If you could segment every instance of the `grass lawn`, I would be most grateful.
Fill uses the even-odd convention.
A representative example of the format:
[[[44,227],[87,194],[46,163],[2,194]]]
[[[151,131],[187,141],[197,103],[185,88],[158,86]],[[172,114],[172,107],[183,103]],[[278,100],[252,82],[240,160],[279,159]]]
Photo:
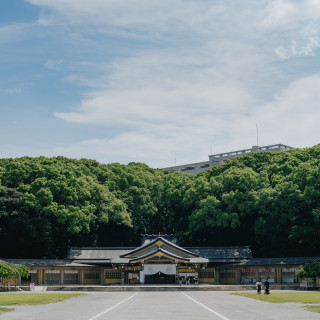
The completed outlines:
[[[320,313],[320,306],[313,306],[307,305],[309,306],[304,306],[303,308],[309,311]]]
[[[63,301],[67,299],[84,295],[85,294],[76,293],[72,294],[54,293],[45,294],[43,293],[16,293],[12,294],[0,293],[0,306],[23,305],[33,305],[44,304]]]
[[[232,293],[232,294],[246,297],[263,301],[274,303],[285,303],[290,302],[301,303],[316,304],[320,304],[320,292],[273,292],[272,291],[270,295],[264,295],[263,293],[259,295],[255,292],[243,292],[239,293]]]
[[[320,313],[320,292],[271,292],[270,295],[264,295],[263,293],[259,295],[255,292],[240,292],[231,294],[236,295],[254,299],[272,303],[290,303],[290,302],[306,304],[319,304],[316,306],[304,306],[303,308],[307,309],[307,310]]]
[[[6,312],[12,311],[16,309],[12,308],[0,308],[0,315]]]

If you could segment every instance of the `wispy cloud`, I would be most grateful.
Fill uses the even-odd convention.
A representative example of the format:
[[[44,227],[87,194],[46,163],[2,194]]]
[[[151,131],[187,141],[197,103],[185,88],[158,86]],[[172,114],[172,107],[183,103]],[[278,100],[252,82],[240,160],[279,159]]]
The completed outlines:
[[[36,24],[35,23],[31,23],[13,22],[15,23],[10,23],[3,25],[0,26],[0,44],[10,43],[14,42],[18,42],[24,39],[31,37],[32,34],[35,29]]]
[[[138,57],[131,58],[117,62],[110,73],[105,77],[104,89],[87,93],[87,97],[75,111],[69,112],[56,113],[56,116],[70,122],[97,124],[142,125],[152,123],[156,124],[189,121],[196,116],[211,114],[217,116],[234,114],[236,116],[255,101],[245,86],[229,78],[229,74],[222,78],[222,70],[218,71],[220,67],[208,56],[204,55],[199,57],[195,54],[182,57],[177,54],[166,51],[163,55],[154,52],[150,52]]]
[[[19,82],[14,84],[10,87],[7,88],[3,90],[4,92],[11,95],[18,94],[22,92],[24,88],[32,86],[32,82]]]
[[[49,69],[54,69],[58,66],[62,64],[63,64],[64,60],[60,59],[61,60],[49,60],[45,63],[44,64],[45,67]]]
[[[181,108],[180,113],[175,109],[169,114],[161,120],[158,114],[156,118],[159,124],[152,123],[150,119],[133,130],[106,139],[88,139],[63,148],[58,148],[53,152],[79,158],[84,157],[95,158],[102,162],[118,162],[127,163],[131,161],[145,162],[154,167],[164,167],[174,165],[174,154],[177,153],[177,164],[189,163],[206,160],[212,149],[213,153],[241,149],[255,144],[255,122],[259,124],[260,144],[265,145],[277,143],[284,143],[296,147],[302,147],[311,146],[318,143],[320,134],[318,127],[318,120],[320,116],[320,111],[315,101],[319,101],[320,97],[319,89],[320,83],[320,75],[316,74],[308,77],[302,78],[292,82],[285,88],[277,93],[270,101],[260,104],[245,114],[243,111],[234,109],[230,110],[209,109],[205,112],[200,108],[194,108],[193,112]],[[71,121],[72,116],[80,116],[76,114],[69,114],[65,116]],[[123,118],[128,119],[133,115],[122,113]],[[120,118],[120,114],[115,117],[111,116],[110,122]]]
[[[70,54],[56,55],[60,60],[48,60],[44,65],[47,69],[64,70],[60,75],[64,85],[78,85],[82,100],[54,113],[55,117],[75,126],[92,126],[103,128],[106,136],[84,138],[62,147],[55,148],[52,152],[73,157],[91,157],[104,162],[117,161],[123,162],[142,161],[154,166],[172,166],[173,153],[177,153],[181,163],[205,160],[212,147],[212,152],[222,152],[247,147],[255,143],[255,125],[258,121],[262,144],[283,143],[303,146],[307,138],[315,143],[320,133],[315,124],[319,98],[317,91],[320,76],[308,65],[306,69],[296,67],[292,58],[315,56],[319,47],[320,21],[320,4],[317,0],[295,1],[284,0],[242,1],[231,1],[183,0],[171,1],[121,0],[115,1],[93,0],[26,0],[32,4],[40,6],[44,9],[38,21],[39,28],[47,29],[49,34],[57,39],[56,31],[63,36],[64,46],[70,39],[75,56],[79,49],[83,54],[71,61]],[[317,132],[310,139],[311,131]]]
[[[320,143],[320,133],[317,121],[320,117],[320,110],[317,103],[320,99],[320,93],[319,89],[320,83],[320,73],[312,75],[300,78],[288,84],[288,86],[275,94],[274,98],[270,101],[260,105],[256,111],[255,116],[258,121],[265,130],[264,134],[268,141],[274,141],[279,138],[281,132],[281,136],[287,143],[297,147],[310,146]],[[274,130],[266,130],[270,125]]]
[[[5,90],[6,93],[11,94],[16,94],[21,92],[22,90],[22,88],[20,87],[17,87],[13,88],[9,88]]]
[[[275,49],[275,52],[278,57],[282,59],[287,59],[292,57],[309,56],[314,56],[316,51],[320,46],[318,31],[312,26],[307,26],[304,30],[300,39],[300,46],[297,41],[293,40],[291,42],[287,47],[281,46]]]

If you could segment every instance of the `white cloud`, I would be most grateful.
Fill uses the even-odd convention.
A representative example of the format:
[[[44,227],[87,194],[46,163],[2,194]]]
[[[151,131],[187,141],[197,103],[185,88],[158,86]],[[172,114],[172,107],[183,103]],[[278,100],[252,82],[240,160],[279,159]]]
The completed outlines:
[[[264,16],[262,21],[262,25],[266,28],[278,29],[278,31],[283,30],[289,31],[297,30],[297,27],[303,27],[313,21],[319,20],[320,16],[320,5],[319,1],[315,0],[302,0],[304,1],[296,0],[272,0],[266,2],[266,6],[264,12]]]
[[[298,1],[284,0],[271,0],[265,8],[261,24],[263,29],[270,32],[275,44],[278,43],[279,45],[275,47],[274,52],[280,59],[288,59],[292,57],[297,57],[314,55],[316,50],[320,45],[319,39],[320,25],[320,2],[313,0]]]
[[[115,63],[112,72],[101,81],[104,82],[104,89],[87,93],[87,97],[82,102],[80,106],[72,112],[62,112],[54,114],[58,117],[69,122],[97,124],[129,125],[139,127],[152,123],[159,125],[174,122],[178,123],[194,121],[196,117],[206,116],[209,114],[213,117],[233,114],[232,117],[246,110],[248,106],[252,105],[254,100],[245,86],[229,78],[229,67],[220,67],[205,55],[200,57],[191,55],[179,58],[177,53],[167,53],[162,55],[151,52],[144,55]],[[223,68],[227,69],[226,76],[222,76]],[[233,62],[237,74],[239,70]],[[206,64],[199,67],[204,60]],[[244,61],[241,60],[244,68]]]
[[[311,146],[320,143],[320,131],[318,121],[320,117],[320,110],[318,104],[320,100],[320,73],[295,80],[277,94],[275,96],[273,100],[260,106],[255,115],[262,128],[265,130],[264,135],[269,144],[281,138],[282,142],[298,147]]]
[[[148,31],[144,29],[146,25],[152,26],[152,30],[159,26],[161,30],[172,31],[173,24],[182,28],[188,25],[197,27],[200,21],[204,19],[209,22],[213,12],[221,13],[220,6],[209,4],[205,1],[197,1],[199,2],[178,0],[174,2],[167,0],[160,1],[150,0],[133,0],[129,1],[125,0],[110,1],[100,0],[86,0],[82,1],[74,0],[28,0],[30,3],[51,9],[51,13],[43,12],[40,22],[47,25],[59,23],[65,19],[68,23],[77,24],[107,25],[117,27],[135,28]],[[169,21],[172,25],[167,25]]]
[[[49,60],[45,63],[44,64],[45,67],[49,69],[55,69],[56,67],[64,62],[65,61],[61,59],[59,60]]]
[[[34,23],[9,23],[4,25],[0,26],[0,44],[10,43],[14,42],[18,42],[24,39],[30,38],[34,34],[36,27],[35,29],[36,24]]]
[[[55,153],[79,158],[84,157],[95,158],[103,162],[118,161],[122,162],[139,161],[161,167],[173,165],[174,152],[177,152],[178,164],[206,160],[212,146],[212,152],[216,153],[250,147],[255,143],[255,123],[259,124],[260,144],[282,143],[303,146],[307,140],[316,143],[319,130],[316,125],[319,81],[319,75],[303,77],[304,71],[287,72],[290,61],[281,61],[294,57],[306,57],[316,54],[319,46],[320,18],[320,4],[316,1],[293,1],[285,0],[253,2],[248,0],[239,2],[178,0],[174,1],[119,0],[115,1],[95,0],[27,0],[31,3],[50,9],[43,11],[39,23],[50,28],[67,26],[66,30],[80,37],[84,34],[98,34],[109,44],[110,36],[124,41],[111,58],[107,55],[98,76],[89,72],[79,65],[79,70],[63,77],[65,81],[87,87],[81,102],[71,110],[56,112],[55,116],[67,122],[85,125],[99,125],[107,130],[106,138],[88,139],[55,149]],[[54,67],[64,60],[47,61],[47,67]],[[113,127],[119,128],[116,134],[109,133]],[[93,45],[100,51],[99,45],[92,40]],[[285,67],[280,63],[289,63]]]
[[[136,162],[143,162],[153,167],[166,167],[174,165],[175,155],[176,153],[177,164],[181,164],[207,160],[207,156],[210,152],[210,144],[206,137],[208,134],[207,127],[193,132],[188,124],[179,126],[172,124],[168,124],[160,127],[151,125],[135,132],[124,133],[108,139],[88,139],[63,148],[57,148],[52,151],[56,154],[62,154],[66,156],[79,158],[83,157],[92,158],[104,163],[117,162],[123,163]],[[195,138],[199,143],[194,143]]]
[[[31,82],[21,82],[19,83],[14,83],[14,85],[13,86],[8,88],[4,90],[3,91],[8,94],[18,94],[22,92],[23,92],[24,89],[33,85],[33,83]]]
[[[279,47],[274,50],[277,56],[282,59],[287,59],[292,57],[307,56],[314,56],[316,49],[320,47],[320,43],[318,33],[312,26],[307,26],[309,27],[304,28],[304,32],[303,32],[301,40],[300,40],[303,44],[299,46],[297,41],[293,40],[290,45],[286,47],[282,46]]]
[[[213,153],[225,152],[250,147],[256,143],[256,132],[255,124],[258,123],[259,129],[259,145],[282,143],[297,147],[305,147],[317,144],[320,140],[320,131],[318,121],[320,114],[318,103],[320,99],[320,73],[295,80],[268,102],[258,105],[247,114],[236,108],[220,110],[214,107],[205,109],[200,107],[190,111],[186,109],[172,109],[172,114],[162,118],[157,115],[156,119],[160,123],[154,123],[149,119],[140,125],[134,130],[106,139],[94,139],[82,141],[64,148],[57,148],[54,152],[77,158],[83,157],[94,158],[102,162],[118,162],[127,163],[131,161],[144,162],[154,167],[165,167],[174,165],[174,154],[177,153],[177,164],[184,164],[207,160],[211,148]],[[124,118],[131,118],[132,114],[123,114]],[[232,92],[232,88],[226,88],[228,92]],[[191,97],[187,95],[185,102]],[[119,119],[119,114],[113,120]],[[170,108],[166,109],[169,114]],[[189,89],[193,92],[194,88]]]
[[[318,39],[312,38],[310,38],[308,43],[304,46],[303,46],[299,49],[298,50],[298,45],[296,41],[292,41],[290,46],[286,47],[281,46],[275,49],[275,52],[278,57],[282,59],[287,59],[292,57],[307,56],[311,56],[315,55],[315,50],[320,47],[320,43],[319,43]]]
[[[22,90],[22,88],[20,87],[16,87],[12,88],[8,88],[6,91],[6,93],[11,94],[16,94],[21,92]]]

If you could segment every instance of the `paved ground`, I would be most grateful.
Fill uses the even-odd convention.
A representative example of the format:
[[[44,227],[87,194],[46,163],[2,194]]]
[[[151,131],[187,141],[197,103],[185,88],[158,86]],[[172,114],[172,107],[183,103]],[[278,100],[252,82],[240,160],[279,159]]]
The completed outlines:
[[[18,306],[15,311],[0,316],[0,320],[14,320],[18,319],[31,320],[103,320],[107,319],[120,320],[128,319],[133,320],[187,320],[191,319],[202,320],[258,320],[274,320],[278,319],[285,320],[293,320],[320,319],[320,314],[307,311],[303,309],[297,304],[272,304],[254,300],[232,295],[228,292],[206,291],[186,291],[180,292],[90,292],[85,296],[76,298],[63,302],[37,306]]]

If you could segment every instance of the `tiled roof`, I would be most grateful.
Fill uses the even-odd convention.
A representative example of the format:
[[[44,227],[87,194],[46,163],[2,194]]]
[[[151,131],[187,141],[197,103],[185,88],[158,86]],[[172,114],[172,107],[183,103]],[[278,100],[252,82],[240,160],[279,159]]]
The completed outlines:
[[[83,248],[70,248],[68,254],[67,258],[69,259],[76,260],[109,260],[114,258],[118,258],[118,257],[127,253],[131,251],[136,248],[121,247],[123,248],[115,247],[116,248],[108,247],[102,247],[98,248],[94,247],[85,247]]]
[[[235,266],[265,266],[270,265],[268,266],[275,265],[300,265],[304,264],[308,262],[316,261],[320,261],[320,257],[290,257],[286,258],[256,258],[249,260],[243,260],[239,262],[235,263],[232,264]]]
[[[132,261],[137,261],[146,258],[151,257],[156,254],[159,253],[163,254],[166,256],[168,256],[174,259],[188,261],[191,259],[189,258],[187,258],[177,255],[174,254],[161,248],[157,248],[152,251],[149,252],[144,255],[142,255],[132,259],[129,260]]]
[[[248,259],[252,258],[250,247],[246,246],[224,247],[180,247],[167,241],[168,240],[162,239],[167,243],[178,249],[197,255],[200,258],[204,258],[209,259],[210,262],[218,262],[222,263],[227,262],[234,262],[239,260]],[[76,247],[70,248],[67,259],[76,260],[84,260],[89,263],[93,260],[103,260],[108,261],[113,260],[127,254],[132,252],[136,252],[140,249],[144,248],[151,244],[149,243],[141,247],[136,248],[128,247],[81,247]],[[154,240],[151,242],[155,242],[158,238]]]
[[[200,257],[196,257],[194,258],[190,258],[190,263],[195,264],[204,264],[209,262],[209,259]]]
[[[210,260],[210,262],[217,262],[221,261],[222,262],[231,260],[246,259],[251,259],[252,255],[250,247],[246,246],[236,246],[234,247],[187,247],[186,249],[198,255],[203,258],[206,258]]]
[[[164,238],[158,236],[151,241],[142,245],[142,246],[136,248],[130,252],[130,256],[132,254],[134,254],[149,247],[151,247],[159,240],[166,244],[170,247],[174,248],[179,251],[182,251],[187,254],[191,254],[192,256],[197,255],[197,254],[186,249],[175,244]]]
[[[64,267],[68,266],[68,267],[89,266],[93,266],[89,264],[91,261],[87,264],[78,263],[71,260],[41,259],[1,259],[5,262],[20,265],[25,265],[29,267],[36,266],[49,266],[60,267]]]

